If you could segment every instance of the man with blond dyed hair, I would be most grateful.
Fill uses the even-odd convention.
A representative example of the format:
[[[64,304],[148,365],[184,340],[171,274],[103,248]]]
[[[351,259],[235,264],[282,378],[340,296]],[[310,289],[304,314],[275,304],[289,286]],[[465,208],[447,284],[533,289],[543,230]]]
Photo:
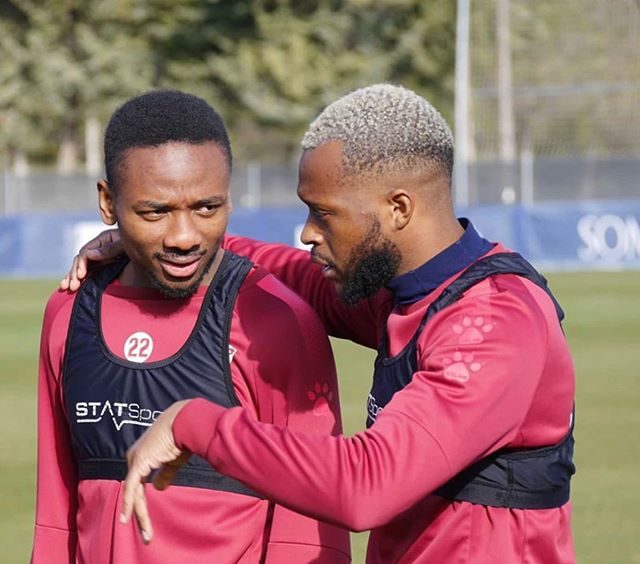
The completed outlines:
[[[564,563],[575,561],[570,524],[569,482],[572,474],[574,369],[560,323],[563,313],[541,277],[521,256],[481,237],[468,220],[455,218],[451,195],[453,140],[446,122],[426,100],[405,88],[376,84],[353,92],[328,106],[310,126],[302,141],[298,194],[310,211],[300,239],[311,247],[312,266],[305,252],[238,238],[228,238],[224,245],[264,266],[296,290],[318,311],[329,333],[378,349],[371,391],[366,403],[367,430],[350,437],[314,436],[256,422],[241,408],[224,408],[201,399],[179,402],[168,408],[128,453],[129,468],[123,506],[123,521],[135,511],[145,532],[149,528],[142,482],[152,469],[161,468],[153,483],[161,490],[171,482],[179,456],[186,451],[206,458],[213,467],[283,505],[354,530],[371,529],[367,563]]]

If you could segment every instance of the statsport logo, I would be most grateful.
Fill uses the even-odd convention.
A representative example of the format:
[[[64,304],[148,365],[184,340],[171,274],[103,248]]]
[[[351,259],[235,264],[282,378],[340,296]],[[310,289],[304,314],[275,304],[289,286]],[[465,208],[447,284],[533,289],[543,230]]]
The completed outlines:
[[[148,427],[159,417],[162,411],[143,407],[137,403],[115,402],[106,401],[102,402],[91,401],[85,402],[76,402],[75,407],[76,424],[95,424],[100,422],[105,418],[110,418],[116,430],[120,431],[124,425],[134,425]]]
[[[367,412],[368,416],[371,420],[375,421],[380,412],[382,412],[384,408],[378,405],[375,397],[370,393],[367,400]]]

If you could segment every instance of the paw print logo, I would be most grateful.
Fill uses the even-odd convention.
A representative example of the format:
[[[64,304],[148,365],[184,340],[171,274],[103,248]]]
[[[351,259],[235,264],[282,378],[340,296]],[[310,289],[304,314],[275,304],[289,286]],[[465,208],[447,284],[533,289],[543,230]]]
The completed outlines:
[[[459,335],[458,343],[462,345],[481,343],[484,339],[483,333],[488,333],[493,329],[494,324],[485,321],[483,317],[479,316],[472,319],[471,317],[465,316],[460,324],[453,324],[453,332]]]
[[[445,367],[444,374],[445,378],[461,382],[468,382],[471,373],[479,371],[483,365],[478,362],[474,362],[474,354],[472,353],[464,354],[456,351],[451,358],[445,357],[443,360]]]
[[[333,398],[333,391],[330,390],[329,385],[325,382],[316,381],[312,390],[308,390],[307,395],[308,399],[313,403],[313,413],[318,416],[326,414],[330,409],[329,402],[331,402]]]

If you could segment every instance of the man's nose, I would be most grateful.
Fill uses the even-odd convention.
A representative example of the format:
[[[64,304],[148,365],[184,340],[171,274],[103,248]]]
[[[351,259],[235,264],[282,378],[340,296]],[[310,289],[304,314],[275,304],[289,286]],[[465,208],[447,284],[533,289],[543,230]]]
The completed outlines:
[[[164,238],[164,244],[165,248],[169,248],[178,249],[182,251],[189,251],[198,248],[202,243],[202,235],[198,228],[191,211],[183,211],[174,213],[167,232]]]
[[[322,235],[320,231],[315,224],[312,217],[308,214],[306,221],[300,234],[300,238],[301,242],[305,245],[310,245],[315,246],[319,245],[322,241]]]

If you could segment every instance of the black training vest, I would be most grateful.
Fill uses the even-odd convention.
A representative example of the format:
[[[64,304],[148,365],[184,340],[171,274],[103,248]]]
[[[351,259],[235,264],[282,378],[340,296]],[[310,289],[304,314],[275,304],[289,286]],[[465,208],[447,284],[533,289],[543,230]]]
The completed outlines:
[[[570,490],[570,477],[576,472],[573,463],[573,413],[570,430],[566,437],[557,445],[533,449],[501,450],[477,462],[457,475],[433,493],[446,498],[489,506],[525,509],[541,509],[561,506],[568,501]],[[498,253],[481,259],[469,267],[440,294],[428,308],[416,332],[406,347],[397,356],[387,357],[387,337],[385,329],[376,360],[372,389],[367,400],[367,428],[373,424],[378,414],[387,404],[395,393],[408,385],[418,368],[417,351],[417,341],[429,319],[436,313],[459,299],[469,288],[490,276],[501,274],[515,274],[528,279],[543,289],[553,301],[560,323],[564,317],[564,313],[547,286],[547,281],[518,253]]]
[[[200,397],[225,407],[239,406],[231,378],[229,340],[232,312],[240,286],[251,268],[250,261],[226,251],[205,296],[197,321],[189,337],[178,352],[169,358],[156,362],[136,363],[114,356],[107,348],[101,330],[101,300],[104,289],[119,275],[128,260],[109,265],[93,274],[81,287],[74,304],[66,344],[63,372],[63,390],[73,449],[77,462],[80,479],[99,479],[122,480],[126,474],[126,451],[164,410],[177,400]],[[217,472],[202,458],[194,456],[180,469],[173,484],[239,493],[260,497],[242,484]]]

